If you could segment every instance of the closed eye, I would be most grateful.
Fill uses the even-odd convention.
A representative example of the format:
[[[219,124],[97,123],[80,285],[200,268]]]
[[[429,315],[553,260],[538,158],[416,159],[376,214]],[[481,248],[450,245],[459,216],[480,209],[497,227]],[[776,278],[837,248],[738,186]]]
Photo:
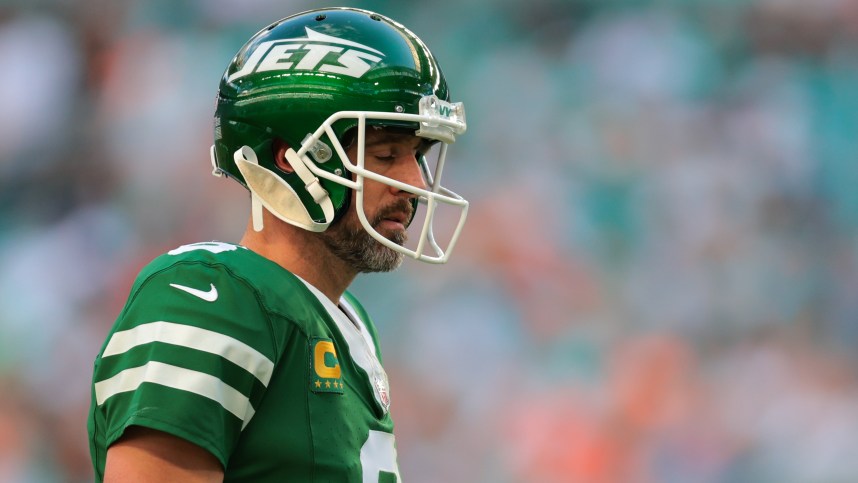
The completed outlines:
[[[387,162],[392,162],[396,160],[398,156],[390,155],[371,155],[371,156],[380,161]]]

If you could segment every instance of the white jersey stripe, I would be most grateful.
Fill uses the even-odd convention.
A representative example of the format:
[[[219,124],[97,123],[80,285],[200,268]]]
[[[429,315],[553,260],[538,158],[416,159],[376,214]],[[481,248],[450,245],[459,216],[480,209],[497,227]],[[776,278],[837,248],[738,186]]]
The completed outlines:
[[[142,366],[126,369],[108,379],[95,383],[94,387],[97,404],[101,405],[111,397],[121,393],[135,390],[144,382],[153,383],[200,395],[218,403],[228,411],[243,421],[242,429],[246,426],[255,412],[248,398],[216,377],[200,372],[154,361],[151,361]]]
[[[106,357],[123,353],[137,346],[153,342],[159,342],[186,347],[218,355],[236,364],[252,374],[267,387],[274,368],[274,363],[262,354],[246,344],[232,337],[216,332],[193,326],[163,321],[158,321],[140,325],[131,329],[114,333],[101,356]]]

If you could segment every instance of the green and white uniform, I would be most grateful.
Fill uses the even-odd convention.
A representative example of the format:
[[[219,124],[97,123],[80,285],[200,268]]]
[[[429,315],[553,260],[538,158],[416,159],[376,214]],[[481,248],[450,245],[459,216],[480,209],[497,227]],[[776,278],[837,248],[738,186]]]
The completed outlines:
[[[223,464],[226,481],[270,482],[339,481],[399,481],[386,375],[381,365],[375,328],[362,308],[348,292],[336,306],[313,287],[275,263],[243,247],[222,243],[201,243],[181,247],[155,259],[138,275],[126,304],[95,361],[91,409],[88,425],[91,453],[99,482],[103,477],[107,449],[133,424],[174,434],[208,450]]]

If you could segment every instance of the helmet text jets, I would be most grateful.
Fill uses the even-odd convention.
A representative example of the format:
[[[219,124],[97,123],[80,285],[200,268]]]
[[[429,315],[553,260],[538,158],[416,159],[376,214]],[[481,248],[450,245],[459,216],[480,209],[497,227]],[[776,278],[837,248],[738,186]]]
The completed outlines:
[[[291,69],[335,73],[360,78],[369,70],[372,65],[380,61],[384,54],[376,49],[354,42],[322,34],[306,27],[307,38],[283,39],[263,42],[253,51],[242,69],[229,76],[227,80],[231,82],[255,72],[286,70]],[[293,57],[296,51],[306,51],[302,59],[297,64],[288,60]],[[330,54],[343,52],[335,59],[338,64],[322,63]],[[344,51],[344,46],[355,47]]]

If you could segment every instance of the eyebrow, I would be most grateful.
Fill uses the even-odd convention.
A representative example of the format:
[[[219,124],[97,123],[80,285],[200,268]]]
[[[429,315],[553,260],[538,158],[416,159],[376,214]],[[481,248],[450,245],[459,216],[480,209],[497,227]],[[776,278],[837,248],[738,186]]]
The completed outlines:
[[[395,143],[414,140],[417,146],[420,146],[423,140],[419,137],[413,135],[400,133],[384,133],[372,140],[365,140],[365,147],[371,147],[388,143]]]

